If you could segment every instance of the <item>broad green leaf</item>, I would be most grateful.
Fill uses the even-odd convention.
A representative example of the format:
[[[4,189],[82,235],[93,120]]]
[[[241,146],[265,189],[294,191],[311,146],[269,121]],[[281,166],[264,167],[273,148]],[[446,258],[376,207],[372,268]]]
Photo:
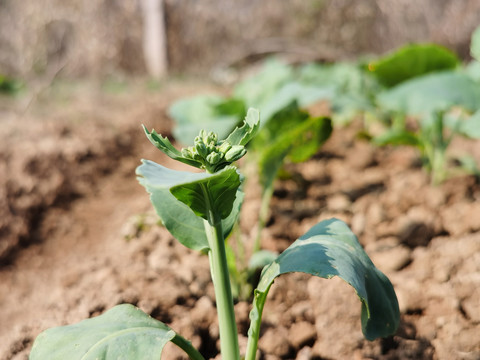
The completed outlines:
[[[115,307],[97,317],[82,321],[76,324],[48,329],[39,335],[35,341],[30,354],[30,360],[122,360],[141,360],[160,359],[164,345],[169,341],[176,342],[177,334],[162,322],[154,319],[137,308],[128,304],[123,304]],[[196,357],[201,360],[201,354]]]
[[[364,72],[359,65],[345,62],[340,62],[332,64],[328,64],[310,63],[300,68],[299,73],[299,83],[317,87],[333,87],[338,95],[342,93],[354,93],[365,92],[366,87],[375,86],[375,83],[369,74]]]
[[[357,112],[369,110],[373,108],[372,100],[374,96],[379,90],[380,86],[375,78],[363,69],[359,64],[341,62],[332,64],[322,64],[314,63],[308,64],[300,68],[299,73],[299,83],[322,89],[328,90],[334,93],[329,97],[333,116],[334,123],[345,123],[351,121]]]
[[[295,82],[289,82],[279,89],[272,98],[263,105],[262,112],[262,116],[264,120],[264,124],[271,120],[275,121],[274,117],[277,113],[286,108],[293,103],[297,104],[301,107],[305,107],[321,100],[329,100],[335,97],[335,92],[333,87],[321,87],[308,85]]]
[[[249,337],[255,336],[259,329],[259,324],[268,292],[273,283],[275,278],[283,274],[294,272],[301,272],[329,279],[337,275],[353,287],[361,302],[361,314],[362,330],[367,340],[372,340],[378,337],[385,337],[395,333],[399,324],[399,311],[398,302],[392,285],[386,276],[375,267],[359,243],[356,237],[344,222],[336,219],[330,219],[319,223],[297,240],[289,247],[274,261],[263,269],[259,285],[255,291],[254,302],[250,317],[252,321],[249,333]]]
[[[287,83],[293,80],[294,76],[294,72],[292,67],[276,59],[270,59],[264,63],[262,67],[258,73],[244,80],[235,86],[234,93],[234,97],[244,100],[247,107],[257,108],[263,114],[265,105],[272,99],[273,99],[280,88]],[[262,123],[269,120],[263,115],[262,114]]]
[[[206,177],[199,177],[196,179],[186,180],[179,182],[170,188],[171,193],[180,201],[187,205],[198,216],[206,220],[209,220],[209,212],[213,212],[220,215],[221,219],[227,218],[232,211],[237,191],[241,183],[240,179],[240,175],[235,167],[231,166],[227,166],[222,170],[213,174],[206,174]]]
[[[474,31],[471,38],[471,43],[470,52],[473,58],[480,62],[480,26],[474,30]]]
[[[214,107],[215,113],[220,116],[221,115],[225,116],[230,115],[237,117],[241,119],[245,118],[247,111],[245,103],[242,99],[234,98],[228,98],[223,101],[218,103]]]
[[[176,185],[180,177],[188,183],[197,179],[207,179],[210,175],[203,173],[194,173],[174,171],[148,160],[142,160],[143,164],[138,167],[136,171],[140,184],[143,185],[150,194],[151,201],[163,224],[176,239],[185,246],[194,250],[205,250],[209,248],[202,217],[198,217],[187,205],[180,201],[170,192],[170,188]],[[229,216],[222,220],[222,226],[224,233],[224,238],[227,238],[238,218],[243,197],[243,192],[238,189],[235,199],[232,210]]]
[[[477,110],[476,112],[467,119],[461,122],[460,127],[458,131],[465,136],[474,139],[480,139],[480,110]]]
[[[474,60],[471,61],[471,62],[467,64],[463,70],[466,74],[476,82],[480,82],[480,61]]]
[[[232,102],[232,99],[226,99],[222,97],[214,95],[202,95],[189,98],[182,99],[174,103],[169,109],[169,114],[174,120],[176,124],[173,133],[176,140],[185,145],[191,145],[195,136],[197,136],[200,130],[212,131],[218,134],[219,138],[225,138],[238,122],[243,118],[245,110],[243,104],[243,111],[239,113],[235,112],[240,110],[240,106],[238,102]]]
[[[331,119],[324,117],[317,117],[315,118],[310,118],[292,131],[292,133],[287,135],[285,140],[290,139],[293,145],[288,155],[289,160],[293,162],[303,162],[307,160],[317,153],[319,149],[329,138],[333,130]]]
[[[409,80],[384,92],[379,94],[377,98],[378,104],[384,109],[403,113],[404,114],[425,117],[429,116],[434,112],[448,109],[453,106],[459,106],[471,111],[475,111],[480,108],[480,84],[475,82],[468,75],[458,72],[445,72],[431,74]]]
[[[403,47],[388,55],[368,64],[368,70],[384,85],[390,87],[394,86],[406,80],[432,72],[453,69],[458,65],[460,61],[455,53],[441,46],[434,44],[411,44]]]
[[[285,113],[288,116],[276,118],[271,123],[269,137],[267,141],[260,138],[259,144],[264,147],[260,149],[259,169],[260,175],[260,179],[264,187],[267,188],[272,184],[287,155],[290,156],[292,161],[300,162],[306,160],[316,153],[321,145],[328,139],[332,130],[331,120],[327,118],[309,118],[307,114],[300,111],[295,106],[292,110]],[[275,123],[279,123],[279,127],[275,129],[272,128]]]

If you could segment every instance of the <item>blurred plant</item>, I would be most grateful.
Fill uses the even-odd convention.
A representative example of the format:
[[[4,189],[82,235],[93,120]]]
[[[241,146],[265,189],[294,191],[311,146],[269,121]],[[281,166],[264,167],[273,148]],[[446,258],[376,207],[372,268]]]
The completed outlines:
[[[480,112],[478,112],[467,120],[463,121],[457,116],[440,111],[435,113],[432,117],[424,119],[419,122],[419,127],[415,132],[400,128],[393,128],[387,131],[383,134],[373,139],[374,144],[382,146],[387,145],[404,145],[416,147],[420,152],[424,168],[431,174],[433,184],[437,185],[447,179],[448,175],[448,164],[447,151],[452,139],[455,135],[461,135],[473,138],[480,138]],[[470,173],[473,170],[473,164],[465,158],[463,160],[465,170],[469,166]],[[468,131],[473,128],[473,132]]]
[[[22,87],[22,83],[18,80],[10,78],[1,74],[0,75],[0,93],[8,94],[9,95],[13,95],[17,93],[21,88]]]
[[[430,59],[425,63],[415,64],[419,69],[411,68],[406,80],[390,88],[379,93],[376,99],[379,111],[390,115],[392,121],[388,130],[384,133],[373,138],[374,143],[378,145],[411,145],[419,149],[425,169],[432,174],[432,183],[439,184],[449,176],[447,149],[453,137],[458,135],[474,139],[480,139],[480,82],[471,76],[471,72],[461,69],[434,72],[428,71],[426,75],[412,77],[411,74],[418,74],[421,69],[431,68],[435,65],[444,64],[454,68],[456,63],[449,53],[443,50],[437,54],[442,54],[439,59]],[[388,64],[399,64],[402,58],[406,67],[410,62],[409,58],[414,59],[427,52],[427,48],[421,50],[417,57],[411,54],[415,48],[410,48],[408,52],[399,52],[395,61],[380,60],[377,66]],[[480,40],[480,26],[472,36],[471,52],[473,56],[479,56]],[[463,157],[458,163],[466,170],[472,172],[474,159],[467,160]],[[418,120],[414,131],[407,129],[405,125],[405,117]],[[410,53],[410,58],[405,56]],[[394,67],[389,68],[393,72]]]

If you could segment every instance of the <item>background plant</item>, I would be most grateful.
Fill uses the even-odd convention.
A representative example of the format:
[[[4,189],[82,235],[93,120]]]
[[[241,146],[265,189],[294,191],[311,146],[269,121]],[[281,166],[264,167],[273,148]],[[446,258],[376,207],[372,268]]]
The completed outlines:
[[[448,148],[454,136],[462,136],[474,139],[480,138],[480,83],[471,69],[461,67],[459,61],[455,61],[451,54],[437,52],[438,59],[428,62],[430,70],[420,76],[405,75],[403,79],[390,88],[379,93],[377,97],[378,108],[380,112],[388,113],[390,119],[394,119],[384,133],[373,138],[374,143],[381,145],[408,145],[417,147],[421,155],[425,169],[432,174],[432,182],[438,184],[445,180],[449,174]],[[378,63],[386,79],[390,78],[397,68],[398,63],[408,64],[406,59],[402,61],[405,54],[400,52]],[[472,38],[471,51],[473,56],[478,56],[477,50],[480,39],[478,29]],[[471,173],[472,161],[462,157],[459,163],[468,165]],[[407,127],[406,117],[415,121],[414,130]],[[475,58],[471,64],[479,63]],[[450,64],[446,71],[445,64]],[[422,68],[421,63],[415,66]],[[412,72],[416,71],[414,66]]]

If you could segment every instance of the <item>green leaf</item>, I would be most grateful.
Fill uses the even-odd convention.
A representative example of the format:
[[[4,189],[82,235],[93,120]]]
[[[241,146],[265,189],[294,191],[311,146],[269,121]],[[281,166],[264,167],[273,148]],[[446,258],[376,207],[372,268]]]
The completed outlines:
[[[403,145],[417,146],[421,146],[421,141],[418,136],[414,133],[404,130],[391,129],[380,135],[374,138],[373,139],[373,143],[379,146],[392,145],[396,146]]]
[[[185,145],[191,145],[193,140],[200,130],[212,131],[218,134],[221,139],[227,136],[239,121],[243,118],[245,105],[243,105],[243,110],[239,113],[235,113],[241,109],[240,102],[214,95],[202,95],[193,97],[182,99],[174,103],[169,109],[169,114],[174,120],[176,124],[173,133],[176,140]]]
[[[140,309],[128,304],[123,304],[115,307],[97,317],[85,320],[76,324],[48,329],[39,335],[35,341],[29,359],[33,360],[67,360],[127,360],[132,359],[141,360],[160,359],[164,345],[169,341],[176,342],[177,334],[166,325],[144,313]]]
[[[3,94],[13,95],[17,93],[22,87],[22,83],[18,80],[12,79],[1,74],[0,75],[0,94],[5,93]]]
[[[259,329],[259,323],[268,292],[276,277],[283,274],[294,272],[301,272],[329,279],[337,275],[353,287],[361,301],[361,314],[362,330],[367,340],[372,340],[378,337],[385,337],[395,333],[399,324],[399,311],[398,302],[392,285],[386,276],[375,267],[359,243],[356,237],[344,222],[336,219],[330,219],[319,223],[297,240],[289,247],[274,261],[263,270],[258,287],[255,291],[254,305],[250,315],[252,322],[248,337],[254,336]]]
[[[404,114],[425,117],[429,116],[434,112],[448,109],[454,106],[459,106],[471,111],[480,110],[480,84],[475,82],[468,75],[458,72],[444,72],[427,75],[406,81],[399,85],[379,94],[377,98],[378,104],[384,109],[403,113]]]
[[[227,115],[231,115],[240,119],[245,117],[247,112],[245,104],[242,99],[234,98],[228,98],[214,105],[215,114],[220,115],[226,116]]]
[[[471,43],[470,52],[473,58],[480,62],[480,26],[474,30],[474,31],[471,38]]]
[[[201,162],[188,158],[184,157],[181,152],[176,149],[167,138],[160,135],[154,130],[150,133],[144,125],[143,127],[147,137],[153,145],[154,145],[168,156],[173,159],[186,164],[192,166],[199,168],[203,165]]]
[[[255,142],[260,150],[259,169],[260,179],[264,188],[268,188],[273,182],[287,155],[290,156],[291,160],[297,162],[305,161],[317,152],[319,148],[329,137],[332,131],[331,119],[325,118],[309,118],[307,113],[301,112],[294,104],[291,109],[286,109],[284,113],[274,119],[264,131],[264,137]],[[276,128],[274,126],[278,124]]]
[[[234,129],[228,136],[225,141],[226,142],[233,146],[240,145],[244,146],[255,136],[259,128],[260,122],[260,112],[256,109],[250,108],[247,113],[243,125]]]
[[[308,85],[327,90],[334,93],[329,97],[333,116],[334,123],[345,123],[351,121],[354,116],[359,112],[368,110],[373,108],[372,100],[374,96],[378,91],[380,87],[376,79],[359,65],[354,63],[339,62],[332,64],[322,64],[314,63],[308,64],[300,68],[299,75],[299,82]]]
[[[406,80],[432,72],[453,69],[458,65],[460,61],[455,53],[441,46],[434,44],[411,44],[403,47],[397,50],[393,53],[381,58],[376,61],[369,64],[367,69],[384,85],[390,87],[394,86]]]
[[[234,97],[244,100],[247,107],[251,107],[259,109],[263,114],[264,112],[265,105],[275,97],[278,90],[287,83],[293,80],[294,71],[292,67],[276,59],[270,59],[265,62],[260,71],[254,76],[249,77],[235,86],[234,93]],[[262,115],[262,123],[269,120],[263,115]]]
[[[480,82],[480,61],[472,60],[471,62],[467,64],[463,70],[471,79],[477,82]]]
[[[286,138],[285,141],[289,141],[292,143],[292,147],[287,157],[293,162],[303,162],[307,160],[317,153],[319,149],[329,138],[333,130],[330,118],[324,117],[316,117],[314,118],[310,118],[295,129],[290,134],[286,134]]]
[[[212,176],[204,173],[196,173],[174,171],[148,160],[142,160],[143,164],[138,167],[136,171],[140,184],[143,185],[150,194],[150,198],[153,205],[163,224],[176,239],[185,246],[194,250],[205,250],[209,248],[204,226],[203,219],[197,216],[187,205],[180,201],[170,192],[170,188],[178,184],[179,181],[191,182],[199,179],[203,180]],[[235,200],[230,215],[222,220],[222,227],[224,234],[224,238],[227,238],[236,222],[240,212],[240,208],[243,200],[243,191],[237,190]]]
[[[232,211],[237,191],[241,183],[240,176],[235,167],[228,166],[220,171],[213,174],[206,174],[207,176],[197,178],[190,181],[186,178],[170,188],[171,193],[180,201],[187,205],[198,216],[208,220],[210,211],[220,215],[221,219],[227,218]]]
[[[458,131],[460,133],[467,137],[474,139],[480,139],[480,110],[477,110],[476,112],[467,119],[465,120],[460,123],[460,127]]]

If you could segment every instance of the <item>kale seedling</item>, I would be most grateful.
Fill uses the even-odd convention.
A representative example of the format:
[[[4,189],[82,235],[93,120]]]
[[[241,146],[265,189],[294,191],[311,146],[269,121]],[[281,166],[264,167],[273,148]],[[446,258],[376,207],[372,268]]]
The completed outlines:
[[[383,134],[373,139],[374,143],[381,146],[390,145],[404,145],[416,147],[420,153],[423,165],[427,172],[431,174],[432,184],[437,185],[446,180],[449,174],[448,163],[447,150],[454,136],[459,135],[472,138],[478,138],[480,134],[480,111],[466,119],[462,119],[462,116],[444,111],[437,111],[430,116],[420,120],[416,131],[407,130],[404,126],[398,124]],[[397,118],[404,119],[401,114],[397,114]]]
[[[245,155],[245,146],[255,134],[259,125],[259,111],[250,109],[242,126],[232,131],[225,140],[221,140],[213,133],[200,132],[193,146],[180,151],[174,148],[167,138],[161,136],[154,131],[146,133],[152,143],[171,158],[206,171],[200,172],[174,171],[146,159],[136,170],[140,182],[150,194],[152,203],[165,226],[181,243],[192,249],[207,251],[209,257],[219,319],[220,341],[222,358],[226,360],[239,360],[240,356],[225,248],[225,241],[238,217],[243,197],[241,187],[242,177],[232,162]],[[390,281],[372,263],[346,224],[336,219],[331,219],[319,223],[298,239],[277,258],[264,268],[258,286],[254,291],[254,299],[250,316],[251,322],[245,359],[252,360],[256,358],[262,313],[270,287],[277,276],[292,272],[302,272],[325,278],[339,276],[354,288],[361,301],[361,320],[363,334],[370,340],[395,333],[399,323],[399,311],[397,299]],[[205,359],[190,343],[166,325],[131,305],[124,304],[117,306],[100,316],[72,325],[46,330],[36,338],[29,359],[74,360],[101,360],[122,359],[143,360],[160,358],[164,345],[170,340],[184,350],[191,360]]]

